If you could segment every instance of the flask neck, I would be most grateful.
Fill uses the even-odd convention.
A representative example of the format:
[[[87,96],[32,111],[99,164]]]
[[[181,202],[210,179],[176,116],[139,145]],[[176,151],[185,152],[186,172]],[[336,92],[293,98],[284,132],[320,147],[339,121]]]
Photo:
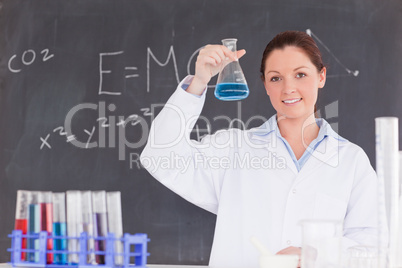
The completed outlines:
[[[222,41],[223,45],[227,47],[227,48],[233,52],[236,52],[237,50],[237,45],[236,47],[237,39],[231,38],[229,39],[223,39]]]

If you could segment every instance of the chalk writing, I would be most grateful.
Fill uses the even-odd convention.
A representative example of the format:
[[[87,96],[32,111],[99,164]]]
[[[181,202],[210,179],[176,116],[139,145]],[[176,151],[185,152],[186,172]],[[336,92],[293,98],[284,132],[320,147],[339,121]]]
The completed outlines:
[[[95,125],[92,129],[92,130],[90,133],[88,130],[84,129],[84,132],[89,136],[85,146],[86,149],[89,148],[90,143],[93,135],[95,131]]]
[[[170,59],[171,58],[172,58],[175,74],[175,76],[178,84],[180,82],[176,60],[176,59],[173,46],[171,46],[169,52],[168,56],[165,62],[163,63],[158,60],[152,52],[150,48],[147,48],[147,92],[150,92],[150,61],[151,57],[159,66],[163,67],[167,65]]]
[[[154,113],[150,112],[150,108],[143,108],[139,110],[142,111],[144,116],[152,116],[153,114]]]
[[[115,148],[116,144],[115,140],[118,139],[119,147],[119,160],[125,160],[124,150],[126,145],[132,148],[138,148],[144,146],[147,138],[149,129],[144,117],[151,117],[153,114],[148,107],[142,108],[143,116],[136,114],[132,114],[127,117],[110,115],[106,117],[106,111],[115,111],[116,106],[113,104],[106,106],[105,102],[99,102],[99,104],[89,103],[82,103],[75,106],[68,112],[63,126],[59,126],[53,129],[53,133],[58,134],[58,136],[65,137],[66,141],[77,147],[85,149],[96,148]],[[99,115],[95,121],[96,123],[89,129],[85,129],[80,133],[86,135],[86,141],[84,142],[77,139],[77,133],[73,133],[71,126],[74,116],[81,112],[85,112],[87,110],[97,110]],[[129,125],[133,127],[139,125],[141,132],[147,136],[141,138],[140,141],[134,142],[128,142],[125,136],[125,129]],[[48,133],[45,138],[40,137],[41,144],[39,149],[47,148],[52,149],[49,139],[52,133]],[[109,142],[107,145],[105,129],[109,129]],[[95,141],[95,132],[97,128],[99,133],[97,141]],[[117,127],[118,130],[116,134],[115,128]]]
[[[51,147],[47,140],[49,139],[50,135],[51,134],[47,134],[47,135],[44,140],[41,136],[40,138],[41,142],[42,142],[40,148],[41,151],[43,147],[46,146],[50,149],[51,149]]]
[[[343,74],[327,75],[327,77],[331,77],[350,76],[358,76],[359,72],[359,70],[355,70],[353,71],[346,67],[331,51],[315,34],[310,30],[312,29],[308,29],[307,28],[306,33],[312,37],[317,40],[317,42],[323,46],[324,48],[334,59],[347,73],[348,74]]]
[[[150,107],[141,107],[139,113],[131,114],[127,116],[121,115],[110,115],[111,112],[115,112],[117,107],[114,103],[107,104],[104,100],[97,103],[81,103],[76,105],[70,109],[65,118],[64,124],[53,129],[54,135],[65,138],[65,141],[79,148],[87,149],[96,148],[118,148],[119,160],[126,160],[125,152],[127,148],[139,148],[145,145],[147,140],[150,126],[146,120],[148,116],[152,120],[155,114],[155,108],[164,106],[164,104],[151,104]],[[103,52],[98,54],[99,63],[99,86],[97,90],[98,95],[110,95],[119,97],[123,93],[116,89],[106,89],[104,83],[106,79],[110,79],[112,72],[118,72],[123,73],[124,79],[130,79],[139,77],[138,68],[134,66],[126,66],[118,70],[113,63],[114,69],[109,66],[111,62],[115,62],[117,58],[124,56],[124,51],[119,51]],[[155,62],[158,66],[165,67],[170,61],[173,65],[175,78],[179,84],[179,76],[174,47],[170,46],[168,54],[165,61],[159,61],[148,46],[147,51],[147,92],[150,92],[151,62]],[[86,128],[79,130],[72,131],[72,122],[74,117],[81,113],[85,113],[91,111],[97,111],[98,115],[93,124]],[[199,121],[193,130],[195,132],[197,140],[201,140],[205,135],[211,134],[211,122],[207,117],[200,116]],[[222,120],[226,121],[230,127],[234,127],[235,122],[240,124],[242,128],[246,128],[241,118],[241,102],[237,104],[238,112],[238,116],[234,119],[222,115],[214,117],[213,121]],[[28,50],[22,54],[22,63],[28,65],[34,62],[34,50]],[[47,133],[45,138],[40,137],[40,149],[52,149],[50,138],[53,133]],[[135,128],[134,136],[140,136],[139,140],[133,142],[126,139],[126,128],[129,126]],[[187,66],[187,71],[190,72],[190,63],[201,48],[199,48],[190,56]],[[44,61],[51,58],[48,50],[44,50]],[[252,120],[262,118],[253,118],[246,122],[246,126]]]
[[[104,94],[111,95],[121,95],[121,92],[116,92],[106,91],[102,90],[103,80],[103,74],[109,74],[113,71],[111,70],[107,70],[103,69],[103,58],[107,56],[113,56],[121,54],[123,54],[123,51],[116,51],[118,52],[114,52],[100,53],[99,56],[99,80],[99,87],[98,94],[100,95]]]
[[[125,78],[132,78],[139,77],[139,74],[132,74],[128,75],[125,75]],[[125,70],[136,70],[139,68],[135,67],[125,67]]]
[[[33,49],[28,49],[23,52],[21,58],[21,63],[26,66],[28,66],[34,63],[36,59],[36,53]],[[17,54],[13,54],[15,55],[11,56],[8,62],[8,68],[11,72],[16,73],[21,72],[21,67],[18,68],[14,66],[15,67],[12,66],[14,61],[17,57]],[[44,62],[54,57],[54,54],[50,54],[50,50],[48,49],[43,49],[39,54],[43,54],[42,61]]]

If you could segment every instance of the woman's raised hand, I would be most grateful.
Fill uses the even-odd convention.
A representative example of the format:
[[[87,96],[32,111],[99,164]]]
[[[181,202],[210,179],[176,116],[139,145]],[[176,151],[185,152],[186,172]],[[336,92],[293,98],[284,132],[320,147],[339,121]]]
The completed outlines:
[[[197,58],[195,69],[195,75],[193,80],[189,86],[186,91],[193,94],[201,95],[211,78],[217,74],[220,70],[223,64],[228,62],[224,60],[227,58],[232,61],[241,58],[246,52],[244,49],[236,51],[237,55],[226,47],[222,45],[208,45],[201,49]]]

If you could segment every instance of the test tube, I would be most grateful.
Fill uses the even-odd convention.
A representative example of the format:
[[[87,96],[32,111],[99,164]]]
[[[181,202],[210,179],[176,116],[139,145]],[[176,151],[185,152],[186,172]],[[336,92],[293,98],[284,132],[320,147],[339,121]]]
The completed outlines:
[[[80,247],[79,246],[79,236],[83,230],[82,221],[81,191],[66,191],[67,209],[67,224],[68,244],[68,248],[69,254],[68,259],[69,263],[73,264],[77,264],[79,261],[79,255],[78,255]]]
[[[401,224],[399,224],[398,227],[398,243],[397,250],[398,252],[402,252],[402,228]],[[399,151],[399,182],[402,183],[402,151]],[[400,193],[399,201],[399,223],[401,223],[402,223],[402,196]],[[398,254],[397,259],[396,267],[402,267],[402,254]],[[402,192],[402,185],[400,185],[400,192],[401,194]]]
[[[399,157],[398,153],[399,147],[398,143],[399,139],[398,132],[398,118],[394,117],[380,117],[375,119],[376,141],[376,170],[379,182],[379,232],[380,230],[379,239],[379,265],[385,267],[387,258],[385,249],[388,247],[386,236],[387,234],[386,229],[389,228],[389,254],[388,258],[390,267],[394,267],[397,260],[397,234],[399,218],[398,216],[399,210]],[[385,201],[385,212],[383,206],[383,201]],[[386,224],[386,220],[388,220],[388,225]]]
[[[17,193],[16,209],[15,218],[15,230],[21,230],[23,235],[27,235],[28,215],[28,204],[30,197],[30,192],[28,191],[22,190],[18,190]],[[22,246],[21,244],[22,250],[23,250],[27,248],[27,240],[26,238],[22,238]],[[21,259],[22,261],[26,260],[26,253],[24,250],[21,254]]]
[[[116,239],[114,247],[116,255],[114,256],[114,260],[116,265],[123,265],[123,256],[121,255],[123,251],[123,246],[122,241],[118,240],[122,238],[123,234],[122,218],[121,199],[121,194],[118,190],[113,192],[107,192],[107,199],[108,227],[109,233],[113,233]]]
[[[106,238],[108,230],[107,221],[106,193],[105,191],[96,191],[92,193],[93,216],[94,226],[95,250],[99,252],[101,251],[104,253],[95,255],[97,264],[105,264],[105,250],[106,250],[105,246],[106,244],[104,239],[96,239],[99,238]]]
[[[54,250],[61,251],[67,251],[67,239],[66,212],[65,197],[65,193],[52,193],[53,209],[53,237],[65,237],[63,238],[53,238],[54,244]],[[54,264],[67,264],[67,253],[54,253]]]
[[[82,211],[83,227],[83,231],[87,233],[89,238],[88,237],[87,251],[88,249],[87,262],[90,264],[96,264],[94,250],[95,252],[95,242],[93,238],[94,235],[93,222],[92,197],[92,195],[91,191],[83,191],[81,192],[82,198]]]
[[[39,197],[40,215],[40,230],[43,231],[47,231],[49,236],[52,234],[53,224],[53,211],[52,196],[52,192],[39,192]],[[53,243],[52,239],[48,239],[47,242],[47,250],[52,250],[53,248]],[[47,263],[49,264],[53,263],[53,254],[49,253],[47,255]]]
[[[28,208],[28,225],[27,232],[29,236],[27,240],[27,246],[29,250],[34,250],[34,252],[27,252],[27,260],[30,262],[39,262],[39,240],[33,236],[37,235],[40,230],[40,215],[39,196],[39,192],[33,192],[29,195]]]

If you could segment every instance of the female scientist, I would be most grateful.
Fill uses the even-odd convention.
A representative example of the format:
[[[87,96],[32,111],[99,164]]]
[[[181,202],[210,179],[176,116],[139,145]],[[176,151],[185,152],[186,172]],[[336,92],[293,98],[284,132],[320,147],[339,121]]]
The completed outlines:
[[[217,215],[216,225],[209,266],[242,267],[257,266],[259,253],[250,242],[250,237],[255,236],[273,252],[280,254],[300,254],[301,238],[300,221],[306,219],[327,219],[343,221],[343,232],[342,245],[344,249],[358,244],[377,245],[377,178],[367,156],[360,147],[339,136],[324,119],[315,118],[314,112],[318,90],[324,86],[326,79],[326,69],[322,63],[321,54],[313,39],[304,32],[288,31],[279,34],[266,46],[261,63],[261,76],[267,93],[276,113],[260,127],[248,130],[231,129],[219,131],[212,135],[208,135],[199,142],[188,139],[203,106],[208,82],[218,73],[226,57],[235,60],[235,54],[222,45],[208,45],[201,50],[196,62],[195,76],[185,77],[152,124],[148,142],[141,156],[141,162],[154,177],[167,187],[190,202]],[[243,49],[236,52],[238,59],[246,53]],[[175,164],[166,165],[167,160]],[[181,161],[187,161],[185,168]]]

